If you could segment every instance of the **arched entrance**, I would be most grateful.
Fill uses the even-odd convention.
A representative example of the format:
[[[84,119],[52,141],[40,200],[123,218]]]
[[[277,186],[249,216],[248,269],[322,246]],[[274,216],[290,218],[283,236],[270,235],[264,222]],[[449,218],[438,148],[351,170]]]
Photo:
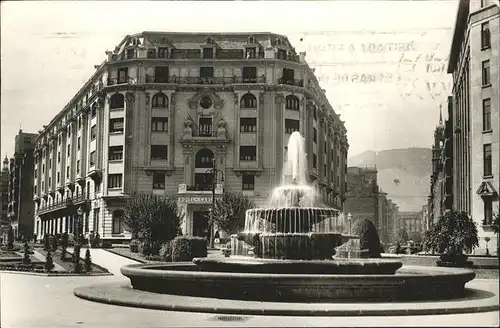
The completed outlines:
[[[194,183],[195,190],[202,191],[211,190],[211,175],[206,171],[213,168],[213,164],[214,154],[211,150],[207,148],[203,148],[198,151],[195,156],[195,185]]]

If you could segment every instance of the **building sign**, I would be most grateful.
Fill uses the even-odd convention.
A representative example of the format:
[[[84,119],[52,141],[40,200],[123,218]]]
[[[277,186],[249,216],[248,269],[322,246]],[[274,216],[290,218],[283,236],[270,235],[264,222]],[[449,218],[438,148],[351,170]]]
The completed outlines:
[[[212,202],[212,197],[210,196],[184,196],[178,198],[178,201],[184,203],[204,204],[211,204]]]

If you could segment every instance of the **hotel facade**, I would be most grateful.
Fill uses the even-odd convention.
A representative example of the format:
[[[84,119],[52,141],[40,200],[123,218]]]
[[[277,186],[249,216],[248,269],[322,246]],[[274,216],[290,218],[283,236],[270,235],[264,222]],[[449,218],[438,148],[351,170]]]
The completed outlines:
[[[460,0],[454,31],[448,69],[448,73],[453,74],[453,141],[453,208],[469,213],[478,226],[479,238],[479,248],[475,250],[475,254],[484,254],[489,239],[489,249],[495,250],[498,243],[497,237],[490,226],[494,213],[499,211],[500,169],[500,111],[499,76],[500,24],[500,10],[497,2],[489,0],[474,1]]]
[[[105,240],[126,240],[131,237],[122,221],[124,205],[133,192],[144,192],[176,197],[183,219],[181,226],[184,235],[208,236],[208,212],[211,206],[211,185],[209,170],[213,168],[213,158],[217,169],[223,171],[224,179],[216,181],[216,196],[226,191],[242,192],[263,206],[273,188],[279,183],[289,135],[298,130],[305,138],[310,182],[314,185],[323,202],[329,206],[342,210],[345,199],[348,143],[344,124],[329,103],[303,53],[297,54],[285,36],[269,33],[242,34],[238,33],[217,34],[144,32],[128,36],[112,51],[106,51],[107,58],[67,105],[39,134],[35,147],[34,198],[36,204],[35,233],[41,237],[45,233],[75,232],[77,208],[84,212],[80,227],[86,233],[94,230]]]

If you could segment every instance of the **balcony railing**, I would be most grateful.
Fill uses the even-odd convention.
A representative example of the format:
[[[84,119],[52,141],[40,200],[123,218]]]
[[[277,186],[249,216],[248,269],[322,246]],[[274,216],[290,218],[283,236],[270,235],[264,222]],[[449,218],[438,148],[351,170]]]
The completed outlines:
[[[187,191],[211,191],[211,185],[207,184],[198,184],[191,186],[187,186]]]
[[[127,76],[128,77],[112,78],[108,78],[107,83],[108,86],[114,85],[129,84],[133,84],[135,83],[135,79]]]
[[[44,214],[53,211],[79,204],[80,203],[87,201],[89,199],[86,194],[83,194],[72,197],[68,197],[64,199],[57,202],[54,202],[48,205],[42,206],[38,209],[38,214]]]
[[[291,85],[293,86],[304,87],[304,80],[302,79],[286,79],[282,77],[278,79],[278,84]]]
[[[169,78],[169,83],[182,84],[235,84],[258,83],[266,83],[266,76],[254,77],[239,77],[233,76],[235,77],[179,77],[173,76]]]

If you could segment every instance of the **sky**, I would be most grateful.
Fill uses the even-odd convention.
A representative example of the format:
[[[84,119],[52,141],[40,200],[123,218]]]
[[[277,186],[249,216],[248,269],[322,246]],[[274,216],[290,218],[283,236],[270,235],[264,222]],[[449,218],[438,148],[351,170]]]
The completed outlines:
[[[445,104],[446,98],[451,92],[451,82],[446,69],[458,0],[398,1],[238,1],[234,2],[146,1],[6,1],[1,4],[1,156],[13,154],[15,136],[21,127],[23,132],[36,133],[56,115],[95,71],[94,66],[103,62],[106,50],[112,50],[126,35],[146,31],[272,32],[287,35],[297,52],[306,51],[306,60],[315,72],[330,102],[346,125],[350,147],[349,157],[367,150],[380,150],[413,147],[431,147],[433,131],[438,122],[440,106]]]

